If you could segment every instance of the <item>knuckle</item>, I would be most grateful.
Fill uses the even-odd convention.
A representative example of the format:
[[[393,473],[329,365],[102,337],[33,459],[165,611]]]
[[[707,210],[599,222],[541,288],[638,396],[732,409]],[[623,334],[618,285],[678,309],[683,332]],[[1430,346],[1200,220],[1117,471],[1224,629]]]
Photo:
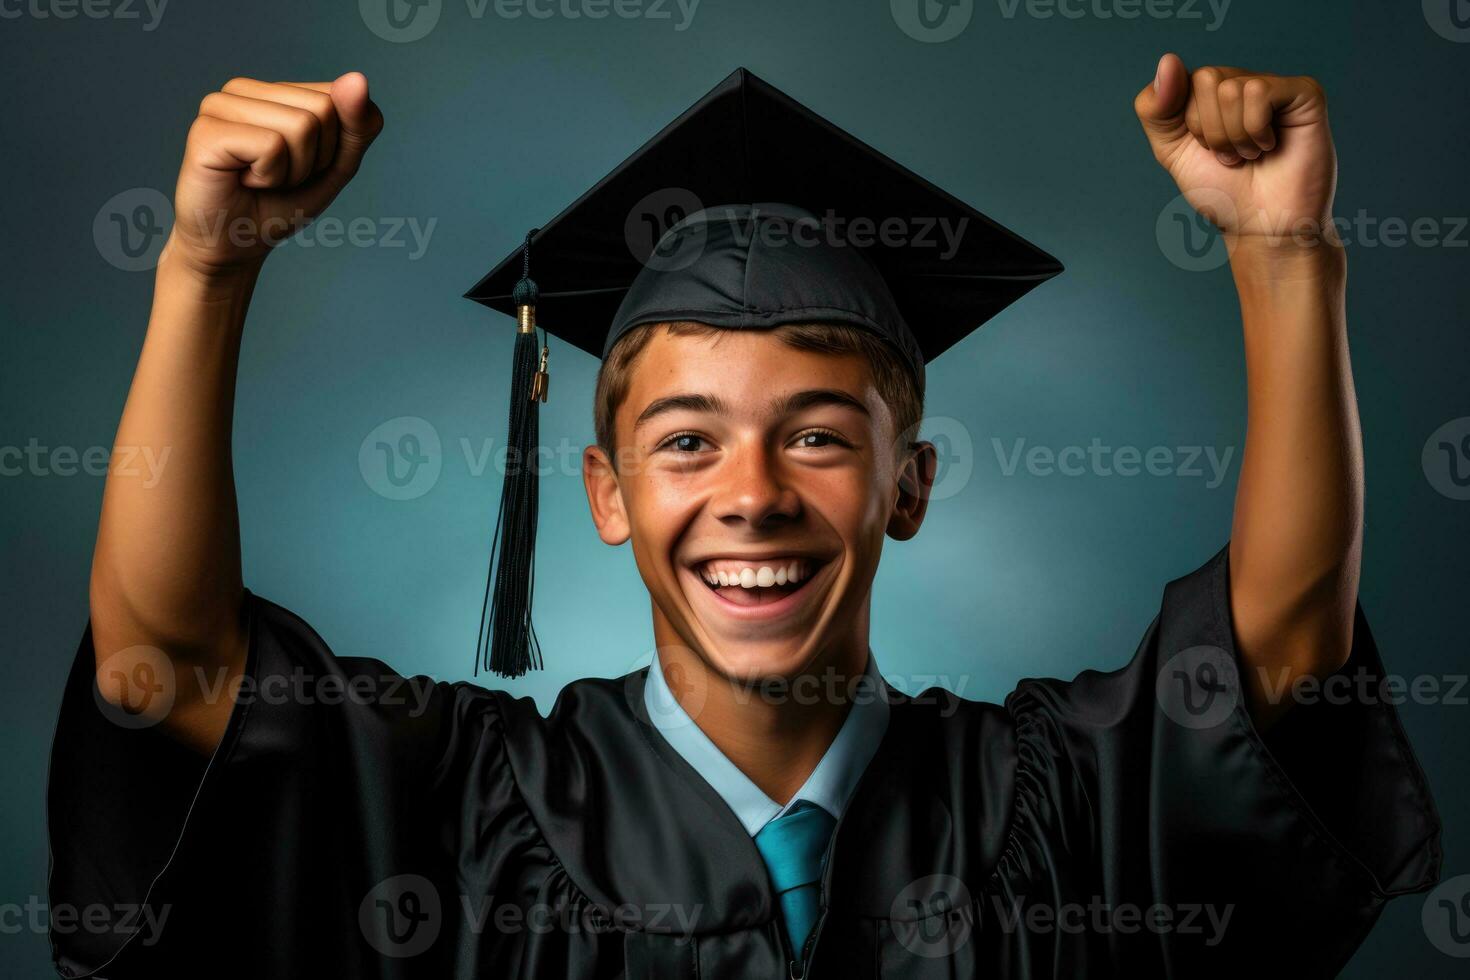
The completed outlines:
[[[311,110],[319,116],[335,113],[335,109],[330,95],[312,90],[307,90],[307,100],[311,106]]]
[[[318,124],[326,124],[335,117],[335,110],[330,97],[324,93],[307,90],[302,90],[301,104],[296,107],[302,111],[311,115]]]
[[[1269,94],[1270,84],[1265,78],[1253,77],[1244,82],[1242,89],[1245,96],[1252,99],[1263,99]]]
[[[316,115],[307,110],[293,108],[290,114],[290,120],[286,125],[289,138],[299,142],[307,141],[314,138],[318,131],[320,123]]]
[[[1221,72],[1215,66],[1206,66],[1196,69],[1192,74],[1191,79],[1194,84],[1213,87],[1218,85],[1221,79]]]
[[[1232,78],[1221,81],[1218,87],[1218,96],[1221,101],[1233,103],[1238,102],[1243,98],[1244,82],[1237,78]]]
[[[186,141],[187,145],[197,147],[199,143],[207,140],[213,128],[211,117],[200,115],[193,120],[188,131]]]
[[[222,86],[221,91],[232,94],[237,92],[243,88],[249,87],[253,82],[253,80],[242,76],[237,76],[232,78]]]
[[[289,154],[289,145],[286,136],[277,130],[270,130],[267,139],[265,149],[265,155],[273,161],[279,159],[284,160]]]

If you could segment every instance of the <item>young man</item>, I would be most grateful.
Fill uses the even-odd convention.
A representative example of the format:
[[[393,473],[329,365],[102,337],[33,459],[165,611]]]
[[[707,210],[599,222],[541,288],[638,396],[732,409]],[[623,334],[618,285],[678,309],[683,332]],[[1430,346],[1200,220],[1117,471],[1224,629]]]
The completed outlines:
[[[923,521],[936,452],[911,437],[922,408],[924,363],[1060,267],[1046,255],[739,71],[531,240],[543,289],[533,313],[523,253],[494,270],[471,294],[496,308],[522,307],[571,343],[606,355],[597,397],[599,442],[583,456],[589,507],[604,542],[630,542],[651,600],[659,655],[647,672],[570,684],[547,720],[528,702],[473,686],[402,679],[376,661],[334,656],[304,622],[242,588],[229,445],[236,354],[248,300],[268,248],[209,236],[221,217],[268,229],[319,213],[352,176],[382,124],[360,74],[308,85],[235,80],[203,101],[178,182],[174,228],[118,442],[172,447],[171,466],[156,488],[109,476],[93,569],[91,612],[54,745],[53,904],[143,910],[104,929],[55,931],[57,963],[65,976],[712,977],[1331,975],[1350,957],[1389,896],[1428,888],[1439,874],[1438,817],[1403,733],[1387,704],[1282,697],[1294,682],[1383,670],[1356,601],[1362,504],[1361,451],[1346,347],[1342,249],[1318,236],[1331,208],[1336,167],[1321,90],[1309,79],[1184,65],[1169,54],[1134,103],[1156,158],[1227,234],[1248,349],[1249,426],[1230,547],[1166,589],[1160,613],[1124,670],[1022,683],[1001,707],[934,691],[911,700],[885,688],[868,645],[870,591],[884,538],[912,538]],[[851,218],[867,200],[874,216],[975,218],[954,254],[940,260],[909,242],[863,250],[806,233],[821,206]],[[675,224],[652,257],[621,252],[622,220],[650,189],[685,185],[708,207]]]

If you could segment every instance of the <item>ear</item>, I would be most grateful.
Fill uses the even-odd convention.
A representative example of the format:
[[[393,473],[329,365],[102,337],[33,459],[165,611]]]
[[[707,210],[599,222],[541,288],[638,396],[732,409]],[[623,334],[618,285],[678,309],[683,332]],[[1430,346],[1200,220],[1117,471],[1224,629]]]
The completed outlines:
[[[582,474],[591,514],[601,539],[609,545],[620,545],[630,538],[630,525],[622,498],[616,472],[608,455],[601,447],[593,445],[584,449],[582,461]]]
[[[933,443],[922,441],[913,444],[899,472],[898,493],[887,527],[887,534],[896,541],[908,540],[917,534],[925,516],[930,496],[937,473],[937,453]]]

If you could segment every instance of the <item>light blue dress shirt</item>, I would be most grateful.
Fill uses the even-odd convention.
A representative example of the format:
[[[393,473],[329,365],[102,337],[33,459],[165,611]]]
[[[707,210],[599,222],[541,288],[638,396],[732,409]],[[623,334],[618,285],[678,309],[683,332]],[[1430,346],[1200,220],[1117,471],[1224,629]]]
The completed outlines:
[[[885,685],[870,651],[866,672],[869,682],[861,686],[837,735],[809,777],[784,806],[771,799],[721,752],[681,706],[669,688],[656,652],[645,683],[644,700],[648,715],[666,741],[718,793],[752,838],[770,821],[793,810],[801,801],[817,805],[839,820],[862,775],[880,745],[890,719]]]

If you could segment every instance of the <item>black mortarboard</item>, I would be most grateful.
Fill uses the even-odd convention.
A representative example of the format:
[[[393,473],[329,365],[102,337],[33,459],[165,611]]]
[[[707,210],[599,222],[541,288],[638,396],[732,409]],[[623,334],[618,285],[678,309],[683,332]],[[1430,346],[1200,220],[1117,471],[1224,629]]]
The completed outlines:
[[[894,345],[922,382],[925,365],[1025,293],[1063,269],[1057,260],[794,101],[744,69],[738,69],[526,241],[473,287],[466,296],[518,319],[506,478],[480,631],[477,670],[489,646],[491,670],[514,677],[540,662],[530,616],[536,509],[536,407],[547,387],[545,331],[601,358],[627,330],[644,323],[691,320],[732,329],[768,328],[787,323],[839,322],[870,330]],[[543,327],[539,362],[534,334]]]

